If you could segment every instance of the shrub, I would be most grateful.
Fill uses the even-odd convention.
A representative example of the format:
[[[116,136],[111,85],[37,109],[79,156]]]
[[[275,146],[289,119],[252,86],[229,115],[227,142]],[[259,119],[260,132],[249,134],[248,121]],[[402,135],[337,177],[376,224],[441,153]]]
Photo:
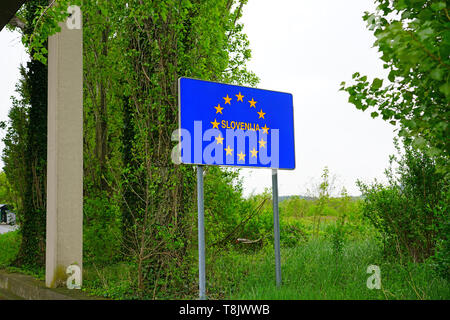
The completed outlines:
[[[443,222],[438,225],[437,232],[439,237],[436,243],[436,248],[435,253],[430,259],[432,263],[435,270],[441,276],[449,281],[450,281],[450,221],[448,218],[449,207],[448,207],[450,192],[447,192],[445,196],[445,200],[441,200],[440,206],[436,210],[436,216]]]
[[[13,262],[16,257],[18,253],[21,242],[21,235],[19,231],[11,231],[4,234],[0,234],[0,269],[8,266]]]
[[[121,245],[120,239],[121,235],[120,230],[121,225],[119,208],[110,202],[110,198],[105,195],[102,196],[85,198],[85,202],[83,207],[84,213],[83,240],[83,245],[84,261],[87,263],[93,263],[102,265],[109,264],[117,260],[119,257]]]
[[[308,215],[308,209],[311,207],[312,201],[300,198],[299,196],[292,196],[287,199],[280,202],[279,205],[280,209],[283,209],[284,215],[284,217],[292,217],[299,218],[304,217]]]
[[[412,259],[414,262],[421,261],[434,254],[435,247],[439,240],[443,237],[441,225],[448,221],[448,213],[442,211],[442,203],[448,203],[445,196],[448,184],[445,180],[444,174],[436,170],[435,161],[427,155],[414,149],[410,145],[405,145],[405,151],[399,160],[391,155],[390,168],[385,172],[390,184],[386,186],[376,182],[369,186],[357,181],[364,198],[363,213],[382,234],[386,253]],[[399,166],[395,171],[392,167],[394,161]],[[399,152],[398,142],[396,146]]]
[[[292,220],[288,222],[282,219],[280,222],[280,243],[283,248],[290,247],[294,247],[299,244],[308,241],[309,237],[307,231],[307,227],[302,220]],[[273,232],[273,226],[272,228],[272,234]],[[273,235],[271,238],[273,239]]]
[[[207,246],[212,245],[220,245],[232,242],[241,236],[246,223],[255,213],[256,207],[253,207],[253,203],[246,201],[242,196],[242,181],[238,179],[239,174],[237,170],[223,169],[213,166],[207,168],[204,180],[204,195],[205,217],[205,238]],[[248,237],[253,237],[253,234],[249,234]]]

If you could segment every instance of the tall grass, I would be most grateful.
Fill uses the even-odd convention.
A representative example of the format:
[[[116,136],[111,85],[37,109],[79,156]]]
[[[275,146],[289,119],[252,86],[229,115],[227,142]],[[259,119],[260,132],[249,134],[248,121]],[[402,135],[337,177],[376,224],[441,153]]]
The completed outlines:
[[[324,239],[313,239],[308,242],[298,246],[281,250],[283,285],[278,289],[275,284],[275,271],[273,250],[269,248],[256,253],[243,253],[229,252],[210,260],[214,264],[209,267],[208,284],[210,298],[263,300],[268,299],[331,299],[450,299],[450,293],[448,282],[434,275],[426,264],[417,264],[403,265],[387,262],[383,259],[378,245],[372,240],[348,242],[341,255],[337,257],[333,252],[331,243]],[[371,275],[366,273],[367,267],[373,264],[378,265],[381,270],[381,289],[368,289],[366,285],[367,278]]]

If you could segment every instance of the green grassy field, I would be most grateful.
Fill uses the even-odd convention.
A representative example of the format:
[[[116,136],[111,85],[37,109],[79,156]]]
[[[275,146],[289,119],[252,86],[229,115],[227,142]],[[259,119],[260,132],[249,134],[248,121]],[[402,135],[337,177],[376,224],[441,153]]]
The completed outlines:
[[[207,282],[210,289],[209,294],[210,298],[240,299],[290,299],[294,300],[303,299],[450,299],[450,290],[447,281],[436,276],[426,264],[402,264],[385,261],[374,241],[355,241],[346,244],[341,256],[337,257],[333,254],[331,245],[328,241],[322,239],[310,241],[304,244],[291,248],[282,249],[281,253],[282,265],[282,286],[278,289],[275,284],[274,250],[266,249],[255,254],[231,253],[214,257],[214,264],[207,266],[209,273]],[[366,285],[367,279],[371,274],[366,273],[367,267],[372,264],[377,265],[381,268],[381,289],[368,289]]]
[[[428,262],[414,263],[402,261],[397,257],[387,258],[383,256],[382,244],[378,242],[373,228],[366,224],[355,210],[347,215],[341,249],[337,252],[333,242],[334,229],[341,214],[321,216],[316,234],[313,229],[320,219],[307,214],[301,215],[288,214],[288,210],[284,209],[284,213],[281,217],[282,224],[281,233],[282,286],[277,288],[275,284],[275,266],[272,239],[265,239],[264,243],[232,245],[224,247],[207,246],[207,294],[209,299],[248,299],[252,300],[279,299],[299,300],[308,299],[356,299],[450,299],[450,288],[448,281],[438,276]],[[173,292],[169,290],[162,296],[149,295],[141,296],[136,293],[136,266],[126,261],[116,262],[104,265],[85,263],[83,271],[83,290],[90,294],[115,299],[197,299],[198,295],[196,246],[193,242],[191,249],[189,282],[182,285],[182,290]],[[20,244],[20,233],[15,231],[0,235],[0,268],[5,268],[12,262],[18,251]],[[367,271],[368,265],[377,265],[381,272],[381,289],[369,289],[366,284],[369,277]],[[39,278],[43,278],[43,271],[31,273],[24,269],[7,267],[12,271],[29,273]],[[292,227],[302,230],[302,233],[289,233]],[[271,216],[270,210],[265,214]]]

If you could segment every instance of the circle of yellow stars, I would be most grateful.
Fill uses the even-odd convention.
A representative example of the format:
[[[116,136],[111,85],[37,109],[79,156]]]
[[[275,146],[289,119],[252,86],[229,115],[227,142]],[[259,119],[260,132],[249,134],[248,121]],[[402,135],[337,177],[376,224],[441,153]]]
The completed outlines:
[[[216,104],[218,105],[213,107],[216,109],[216,115],[219,114],[223,115],[222,111],[225,109],[220,104]],[[224,106],[227,104],[231,105],[232,98],[227,94],[226,97],[223,97],[224,101]],[[256,102],[252,96],[252,100],[248,100],[249,107],[257,109],[256,106],[257,100]],[[259,149],[266,147],[267,142],[262,138],[258,141],[259,145]],[[227,148],[224,148],[225,152],[226,152],[226,156],[233,155],[233,150],[228,144]],[[239,159],[237,161],[245,161],[246,154],[241,151],[237,155]],[[243,96],[240,91],[239,93],[235,95],[237,98],[237,102],[244,102],[244,94]],[[211,123],[213,127],[211,128],[219,129],[220,122],[217,122],[216,117]],[[219,136],[215,137],[217,144],[223,144],[224,138],[219,133]],[[268,134],[270,128],[266,124],[260,128],[264,134]],[[257,114],[259,115],[259,119],[265,119],[266,113],[261,109]],[[254,148],[250,151],[252,157],[256,157],[259,151]]]

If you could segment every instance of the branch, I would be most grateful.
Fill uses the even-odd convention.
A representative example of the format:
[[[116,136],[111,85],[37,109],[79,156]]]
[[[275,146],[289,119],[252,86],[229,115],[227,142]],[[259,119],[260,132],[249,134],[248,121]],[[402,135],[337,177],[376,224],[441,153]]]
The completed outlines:
[[[242,8],[244,4],[243,1],[241,1],[236,13],[236,15],[233,22],[233,26],[236,26],[236,23],[240,16]]]
[[[34,35],[36,31],[36,29],[41,19],[53,5],[54,4],[56,0],[52,0],[52,1],[45,9],[41,14],[37,20],[33,30],[33,32],[30,37],[29,45],[27,46],[31,47],[32,38]]]
[[[408,32],[413,40],[419,45],[419,47],[423,49],[427,55],[436,61],[441,65],[442,65],[448,69],[450,69],[450,66],[444,62],[442,60],[439,56],[436,56],[423,45],[414,35],[412,31],[408,31]]]
[[[242,1],[240,1],[240,4],[237,10],[235,10],[236,14],[236,15],[233,22],[233,28],[236,26],[236,23],[239,18],[239,17],[241,13],[242,8],[244,4],[244,2]],[[234,32],[234,31],[232,28],[228,34],[227,39],[227,41],[228,43],[231,36]]]
[[[260,212],[263,207],[263,206],[268,199],[269,198],[265,198],[249,216],[240,223],[226,236],[222,239],[212,244],[212,246],[219,245],[217,244],[223,243],[230,239],[230,238],[237,230],[243,226],[252,218],[257,214]]]
[[[14,16],[9,22],[9,24],[22,30],[24,30],[26,23],[18,17],[16,16]]]

